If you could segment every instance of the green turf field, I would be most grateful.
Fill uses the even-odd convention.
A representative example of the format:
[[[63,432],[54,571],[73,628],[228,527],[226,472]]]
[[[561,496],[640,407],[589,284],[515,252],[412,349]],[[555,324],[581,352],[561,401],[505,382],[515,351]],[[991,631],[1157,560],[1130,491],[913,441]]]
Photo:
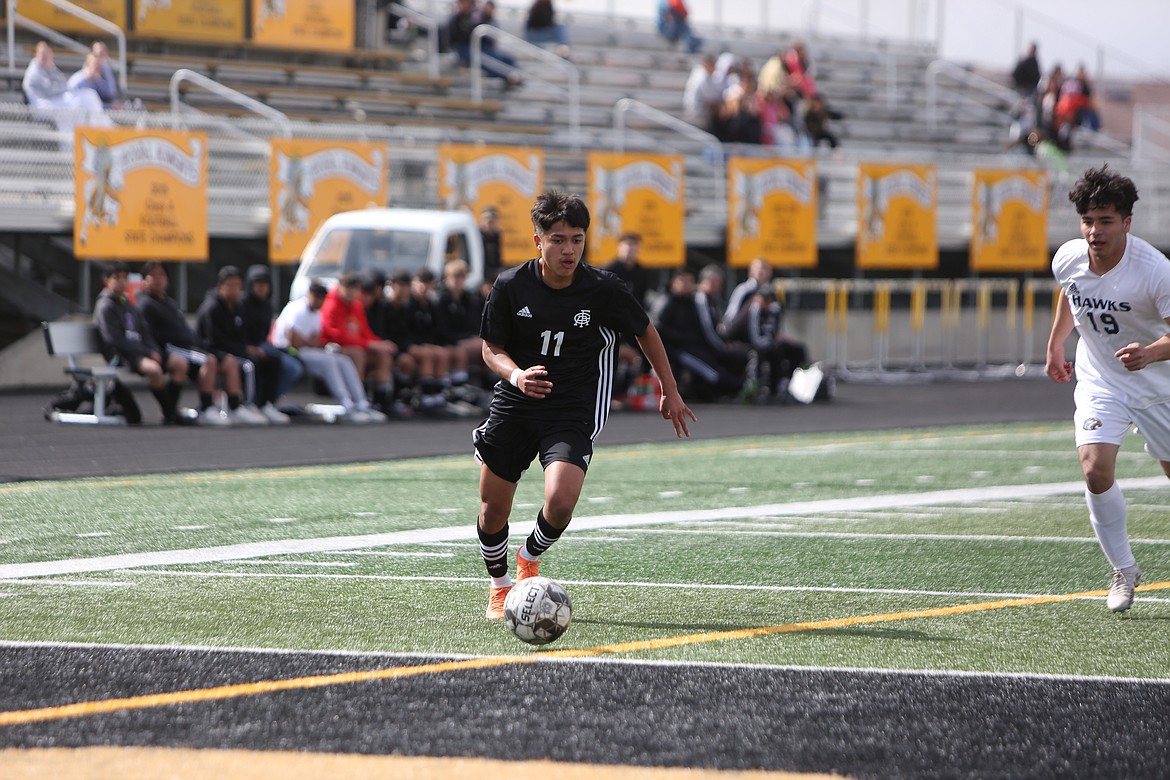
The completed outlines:
[[[598,450],[573,527],[545,558],[542,573],[562,581],[575,599],[574,625],[550,650],[592,655],[608,645],[619,657],[840,667],[973,670],[1170,678],[1170,656],[1150,649],[1170,645],[1170,591],[1156,586],[1170,580],[1170,488],[1135,436],[1123,450],[1118,467],[1130,506],[1130,530],[1147,585],[1133,610],[1120,616],[1107,612],[1101,597],[1060,598],[1107,588],[1108,567],[1088,527],[1070,429],[1065,423],[685,442]],[[487,584],[474,536],[477,467],[469,456],[333,467],[15,484],[0,487],[0,640],[354,650],[486,655],[535,652],[483,618]],[[540,474],[535,468],[522,480],[513,517],[513,551],[528,531],[542,496]],[[51,572],[16,565],[59,561]]]

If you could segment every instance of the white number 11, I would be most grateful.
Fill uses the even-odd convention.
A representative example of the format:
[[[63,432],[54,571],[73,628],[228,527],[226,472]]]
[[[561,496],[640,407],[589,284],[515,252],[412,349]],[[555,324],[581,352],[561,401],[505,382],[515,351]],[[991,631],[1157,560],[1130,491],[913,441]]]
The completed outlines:
[[[541,355],[546,357],[549,353],[550,340],[555,340],[555,345],[552,353],[554,357],[559,357],[564,338],[564,332],[560,331],[554,334],[549,329],[541,333],[542,340]]]

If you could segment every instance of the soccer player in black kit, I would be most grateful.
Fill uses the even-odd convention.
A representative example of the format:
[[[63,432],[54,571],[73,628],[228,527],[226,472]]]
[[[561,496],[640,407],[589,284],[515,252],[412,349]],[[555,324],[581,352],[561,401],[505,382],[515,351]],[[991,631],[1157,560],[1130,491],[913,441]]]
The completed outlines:
[[[677,437],[689,436],[687,419],[698,421],[680,396],[662,341],[643,309],[617,276],[581,262],[591,215],[580,197],[551,191],[538,197],[531,212],[538,258],[500,273],[489,295],[480,324],[484,359],[488,369],[503,378],[495,387],[489,417],[474,433],[475,455],[481,463],[478,532],[482,553],[491,581],[487,620],[503,619],[505,598],[513,583],[508,572],[509,517],[517,484],[524,471],[538,455],[545,474],[544,504],[537,515],[536,526],[517,553],[517,579],[538,576],[539,557],[563,534],[579,498],[596,439],[608,416],[621,332],[633,333],[661,383],[662,397],[659,408],[663,418],[671,421]]]

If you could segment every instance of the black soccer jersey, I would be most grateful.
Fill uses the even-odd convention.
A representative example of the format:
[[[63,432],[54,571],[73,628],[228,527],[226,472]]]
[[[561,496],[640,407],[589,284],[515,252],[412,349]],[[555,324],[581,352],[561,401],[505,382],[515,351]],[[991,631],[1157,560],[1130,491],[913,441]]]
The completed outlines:
[[[560,290],[549,287],[540,279],[539,260],[533,260],[504,272],[496,279],[483,312],[480,334],[485,341],[502,346],[522,369],[541,364],[547,368],[552,390],[543,400],[527,397],[505,379],[497,384],[491,411],[533,419],[559,421],[572,420],[591,421],[593,437],[599,433],[607,417],[612,396],[619,332],[642,336],[650,322],[647,315],[618,276],[585,264],[579,265],[572,284]]]

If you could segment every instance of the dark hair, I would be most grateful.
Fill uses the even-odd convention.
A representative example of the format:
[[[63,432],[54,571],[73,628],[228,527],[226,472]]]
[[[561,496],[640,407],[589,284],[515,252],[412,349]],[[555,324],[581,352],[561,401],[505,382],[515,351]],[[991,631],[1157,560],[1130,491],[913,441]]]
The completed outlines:
[[[157,260],[151,260],[144,263],[141,269],[141,275],[144,277],[148,275],[156,269],[163,270],[166,274],[166,269],[163,263]]]
[[[328,288],[321,282],[317,279],[312,279],[307,292],[311,295],[325,296],[328,292]]]
[[[1124,218],[1132,215],[1133,207],[1138,198],[1137,190],[1132,180],[1108,169],[1108,163],[1097,169],[1087,169],[1069,193],[1069,200],[1074,204],[1078,214],[1083,214],[1092,209],[1113,206]]]
[[[414,274],[414,279],[422,283],[427,284],[435,282],[435,274],[428,268],[422,267]]]
[[[363,278],[359,273],[352,271],[344,271],[339,275],[338,282],[339,286],[345,288],[360,287]]]
[[[539,235],[544,235],[556,224],[563,221],[571,227],[588,230],[590,223],[589,210],[579,195],[571,195],[555,190],[550,190],[537,197],[531,212],[531,217],[534,228]]]
[[[389,281],[392,284],[409,284],[411,281],[411,277],[409,272],[403,269],[397,269],[390,274]]]
[[[242,280],[242,275],[238,268],[229,264],[220,269],[217,276],[217,286],[234,277]]]
[[[129,267],[126,263],[119,261],[107,263],[104,267],[103,272],[104,270],[103,278],[107,279],[119,274],[129,274]]]

